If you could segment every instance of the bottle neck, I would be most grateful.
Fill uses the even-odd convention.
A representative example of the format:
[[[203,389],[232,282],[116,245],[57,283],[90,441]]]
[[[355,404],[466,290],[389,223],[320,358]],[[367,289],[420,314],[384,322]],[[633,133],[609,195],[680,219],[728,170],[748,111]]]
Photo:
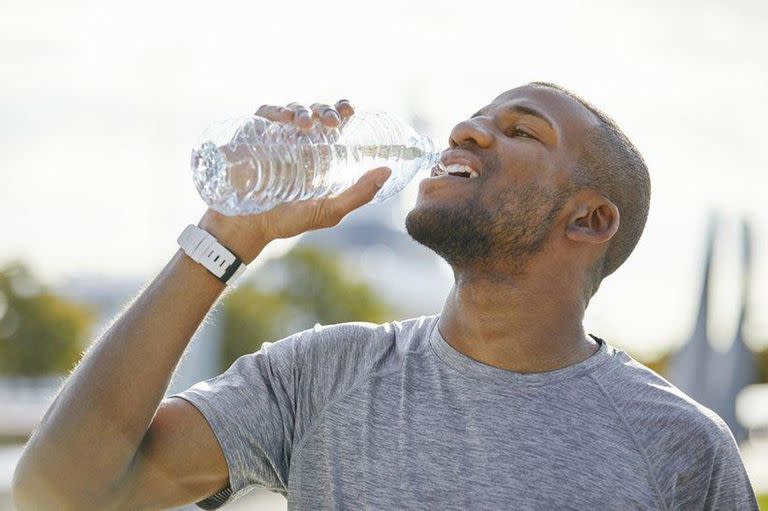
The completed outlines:
[[[440,154],[431,138],[425,135],[418,136],[417,146],[423,154],[422,159],[422,169],[430,169],[436,165],[440,159]]]

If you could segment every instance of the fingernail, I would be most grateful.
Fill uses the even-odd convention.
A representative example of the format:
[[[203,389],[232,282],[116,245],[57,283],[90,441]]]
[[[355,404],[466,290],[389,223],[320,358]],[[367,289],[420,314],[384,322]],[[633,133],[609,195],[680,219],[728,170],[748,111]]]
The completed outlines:
[[[340,118],[338,114],[337,114],[335,110],[329,109],[324,112],[325,117],[330,118],[336,121],[340,121]]]

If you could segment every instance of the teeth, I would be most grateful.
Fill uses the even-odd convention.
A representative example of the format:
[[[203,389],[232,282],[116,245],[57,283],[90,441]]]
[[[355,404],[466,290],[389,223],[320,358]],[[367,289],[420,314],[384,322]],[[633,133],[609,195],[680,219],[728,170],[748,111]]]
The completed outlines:
[[[479,174],[473,169],[470,166],[462,164],[451,164],[446,167],[443,166],[441,161],[440,166],[441,169],[444,169],[446,173],[450,174],[459,173],[468,173],[470,179],[478,177]]]

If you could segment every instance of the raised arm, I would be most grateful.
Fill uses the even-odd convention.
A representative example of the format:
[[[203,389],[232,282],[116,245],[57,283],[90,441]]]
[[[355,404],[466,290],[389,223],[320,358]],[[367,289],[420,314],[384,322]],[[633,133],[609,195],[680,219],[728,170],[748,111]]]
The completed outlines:
[[[162,399],[175,367],[195,331],[224,291],[224,284],[179,249],[152,282],[132,302],[102,336],[88,350],[51,405],[27,444],[14,474],[13,493],[18,510],[119,509],[158,509],[199,501],[228,485],[227,465],[213,432],[195,407],[181,399]],[[335,226],[346,214],[370,201],[390,173],[386,168],[369,171],[353,186],[336,197],[283,204],[259,215],[227,217],[208,209],[198,224],[247,263],[251,263],[271,240],[290,237],[309,230]],[[260,109],[263,115],[303,125],[307,117],[297,105],[289,116],[283,108]],[[330,125],[352,112],[340,104],[323,122]],[[313,109],[321,115],[328,109]]]

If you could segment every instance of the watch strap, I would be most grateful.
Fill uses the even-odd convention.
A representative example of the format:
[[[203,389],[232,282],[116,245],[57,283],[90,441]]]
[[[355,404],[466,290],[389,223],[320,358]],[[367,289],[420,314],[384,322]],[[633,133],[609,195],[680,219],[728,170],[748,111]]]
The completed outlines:
[[[190,223],[182,232],[177,239],[178,244],[190,258],[202,265],[221,281],[225,284],[231,286],[247,270],[247,265],[212,235],[203,229]]]

